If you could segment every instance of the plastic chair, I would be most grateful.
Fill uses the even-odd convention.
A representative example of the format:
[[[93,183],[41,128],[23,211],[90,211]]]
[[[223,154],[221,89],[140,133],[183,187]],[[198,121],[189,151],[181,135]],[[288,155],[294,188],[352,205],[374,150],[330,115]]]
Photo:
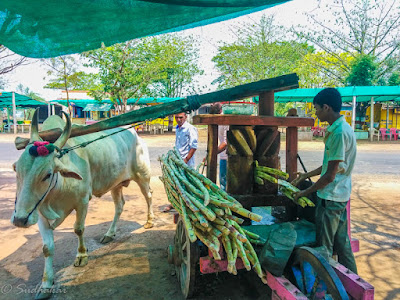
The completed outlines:
[[[393,135],[395,141],[396,139],[397,141],[399,133],[396,128],[390,128],[390,140]]]
[[[386,128],[380,128],[379,131],[382,138],[382,140],[386,140],[386,136],[388,135],[391,140],[391,136],[390,133],[388,133]]]

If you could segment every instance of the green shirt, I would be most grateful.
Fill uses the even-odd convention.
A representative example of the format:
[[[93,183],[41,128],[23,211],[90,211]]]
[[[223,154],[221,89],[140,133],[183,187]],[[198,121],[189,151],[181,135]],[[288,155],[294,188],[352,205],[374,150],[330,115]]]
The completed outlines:
[[[356,138],[353,130],[345,120],[343,116],[337,119],[332,125],[327,128],[324,142],[325,142],[324,158],[323,161],[321,176],[325,174],[327,171],[329,161],[340,161],[339,165],[339,169],[333,181],[323,188],[317,191],[318,196],[323,199],[340,202],[344,202],[348,201],[350,197],[352,184],[351,183],[351,174],[353,169],[356,156]]]

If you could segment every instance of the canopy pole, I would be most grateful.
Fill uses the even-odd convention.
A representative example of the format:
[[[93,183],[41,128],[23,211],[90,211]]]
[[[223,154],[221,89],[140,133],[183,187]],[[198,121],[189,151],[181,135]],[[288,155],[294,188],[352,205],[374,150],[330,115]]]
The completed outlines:
[[[55,105],[51,105],[52,109],[52,115],[53,115],[57,114],[55,112]]]
[[[51,105],[52,104],[48,103],[48,117],[52,116],[51,115]]]
[[[370,116],[370,139],[371,143],[373,141],[374,127],[374,97],[371,97]]]
[[[14,134],[17,134],[17,127],[16,110],[15,93],[16,92],[12,92],[12,100],[13,112],[13,116],[14,130]]]
[[[355,126],[356,114],[356,96],[353,96],[352,106],[353,104],[352,111],[352,126],[353,130],[355,130]]]
[[[7,122],[8,128],[8,132],[9,134],[11,130],[10,127],[11,127],[10,124],[10,112],[8,106],[6,110],[7,110]]]
[[[386,129],[389,129],[389,104],[387,101],[386,106]]]

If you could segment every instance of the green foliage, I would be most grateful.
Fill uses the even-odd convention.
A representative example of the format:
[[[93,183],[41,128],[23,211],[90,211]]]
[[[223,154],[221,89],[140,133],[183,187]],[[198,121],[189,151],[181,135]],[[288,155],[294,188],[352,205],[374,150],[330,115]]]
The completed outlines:
[[[75,74],[79,65],[77,60],[74,56],[70,55],[68,56],[61,56],[53,58],[46,59],[42,59],[42,62],[47,66],[48,70],[47,75],[51,77],[50,82],[44,87],[47,88],[63,89],[66,91],[67,99],[67,104],[70,115],[71,115],[71,109],[69,103],[69,90],[73,87],[74,83],[77,79]]]
[[[70,75],[62,76],[51,79],[49,83],[46,84],[44,88],[55,89],[65,89],[66,86],[68,90],[78,90],[82,89],[87,85],[86,83],[88,75],[84,72],[83,71],[80,71],[73,73]]]
[[[163,69],[159,70],[166,75],[158,79],[154,79],[149,87],[149,95],[156,97],[180,97],[185,93],[191,93],[195,88],[193,78],[197,75],[203,74],[203,71],[199,69],[197,63],[199,55],[197,46],[192,36],[186,38],[176,35],[162,35],[164,36],[155,37],[149,40],[148,47],[148,51],[158,56],[164,57],[167,63]]]
[[[158,37],[153,37],[105,47],[82,54],[89,59],[88,66],[99,69],[99,73],[87,77],[85,83],[92,96],[99,100],[110,98],[122,112],[126,111],[127,99],[132,98],[139,99],[144,96],[167,96],[171,97],[181,95],[183,88],[191,83],[193,76],[199,72],[196,62],[197,54],[191,39],[185,39],[170,35]]]
[[[375,63],[375,58],[369,55],[361,55],[357,57],[351,65],[351,70],[346,80],[348,85],[355,86],[370,86],[375,84],[377,80],[376,76],[377,66],[376,61]]]
[[[226,88],[277,76],[293,72],[297,65],[307,54],[312,52],[313,48],[309,47],[306,43],[299,43],[295,41],[282,41],[280,37],[284,36],[282,27],[275,26],[273,18],[262,17],[260,24],[249,25],[242,30],[238,32],[238,40],[230,44],[225,44],[219,47],[219,52],[212,60],[221,74],[219,78],[212,83],[218,84],[220,88]]]
[[[346,82],[345,79],[349,71],[345,65],[346,64],[350,64],[355,58],[349,53],[342,53],[337,56],[324,52],[318,51],[320,52],[306,54],[303,59],[298,62],[297,66],[294,70],[300,77],[299,84],[301,88],[308,88],[331,87],[344,86]],[[343,60],[345,64],[342,64]]]
[[[388,85],[392,86],[396,86],[400,85],[400,74],[399,72],[395,72],[393,73],[392,73],[388,80]]]

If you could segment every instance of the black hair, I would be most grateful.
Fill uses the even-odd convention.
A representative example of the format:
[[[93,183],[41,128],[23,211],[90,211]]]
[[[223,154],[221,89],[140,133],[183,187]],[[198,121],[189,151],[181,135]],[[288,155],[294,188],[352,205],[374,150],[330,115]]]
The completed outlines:
[[[339,112],[341,111],[342,103],[342,98],[338,90],[334,88],[327,88],[321,91],[314,97],[313,102],[314,105],[317,104],[322,107],[325,104],[331,107],[334,112]]]

